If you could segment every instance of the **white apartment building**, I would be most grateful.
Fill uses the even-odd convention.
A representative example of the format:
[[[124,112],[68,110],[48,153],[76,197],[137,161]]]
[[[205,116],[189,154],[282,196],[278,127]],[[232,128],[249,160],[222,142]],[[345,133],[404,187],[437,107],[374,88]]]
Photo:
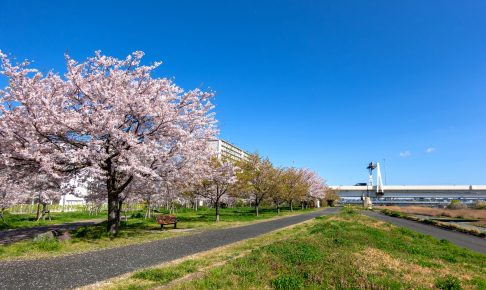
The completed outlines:
[[[216,139],[218,140],[211,140],[209,143],[210,149],[216,154],[218,159],[225,158],[227,158],[234,161],[238,161],[246,159],[248,159],[250,155],[249,153],[224,140],[220,139]]]

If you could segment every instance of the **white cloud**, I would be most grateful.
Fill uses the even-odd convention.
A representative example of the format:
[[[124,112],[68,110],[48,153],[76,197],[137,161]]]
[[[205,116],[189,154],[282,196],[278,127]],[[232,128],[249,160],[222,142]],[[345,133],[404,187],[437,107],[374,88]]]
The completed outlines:
[[[411,152],[408,150],[404,151],[403,151],[399,153],[400,157],[407,157],[411,156]]]
[[[428,147],[430,148],[427,148],[425,152],[427,153],[431,153],[435,151],[437,149],[433,147]]]

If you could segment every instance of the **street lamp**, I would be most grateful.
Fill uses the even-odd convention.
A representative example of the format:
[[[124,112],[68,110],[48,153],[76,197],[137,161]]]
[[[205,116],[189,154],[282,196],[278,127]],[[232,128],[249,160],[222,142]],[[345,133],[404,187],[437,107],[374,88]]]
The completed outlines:
[[[370,162],[367,167],[369,173],[369,177],[367,185],[366,195],[367,196],[362,198],[363,202],[363,207],[368,208],[372,207],[371,206],[371,200],[369,192],[373,187],[373,171],[377,166],[377,164],[372,162]]]
[[[373,170],[377,167],[376,163],[370,162],[367,167],[369,173],[369,177],[367,185],[367,195],[369,198],[369,188],[371,187],[372,190],[373,184]]]

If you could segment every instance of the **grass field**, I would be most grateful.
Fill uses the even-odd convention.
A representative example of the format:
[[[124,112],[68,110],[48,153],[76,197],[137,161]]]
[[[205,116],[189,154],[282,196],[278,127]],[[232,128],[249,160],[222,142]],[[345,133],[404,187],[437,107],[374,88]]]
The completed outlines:
[[[6,213],[4,216],[4,221],[0,221],[0,230],[20,228],[25,228],[48,225],[59,224],[78,221],[85,220],[104,218],[106,218],[107,213],[103,212],[96,214],[89,214],[88,212],[80,211],[73,212],[55,212],[51,213],[51,220],[50,222],[46,216],[46,220],[42,220],[36,221],[36,214],[12,214]]]
[[[147,269],[89,287],[107,289],[151,289],[165,285],[170,289],[421,289],[486,289],[486,256],[456,246],[448,242],[375,220],[347,209],[342,214],[315,219],[309,222],[220,249],[158,267]]]
[[[172,230],[170,225],[165,230],[161,230],[155,219],[144,219],[142,212],[132,213],[133,217],[122,223],[119,235],[115,238],[110,237],[106,232],[106,223],[88,227],[83,227],[71,232],[72,240],[60,242],[56,240],[40,241],[36,242],[29,240],[7,245],[0,245],[0,260],[11,259],[30,259],[82,252],[104,249],[151,241],[180,235],[189,234],[202,230],[242,225],[253,222],[261,221],[276,217],[302,213],[312,211],[297,209],[293,211],[284,208],[278,216],[275,209],[261,209],[259,217],[255,216],[254,209],[249,207],[242,208],[229,208],[221,209],[221,219],[220,223],[215,223],[215,209],[202,208],[197,211],[190,209],[179,209],[176,214],[178,221],[177,230]],[[64,213],[63,217],[59,212],[57,221],[72,219],[72,221],[76,221],[74,213]],[[24,223],[26,219],[18,218],[18,224]],[[79,219],[84,219],[84,214],[78,214]]]

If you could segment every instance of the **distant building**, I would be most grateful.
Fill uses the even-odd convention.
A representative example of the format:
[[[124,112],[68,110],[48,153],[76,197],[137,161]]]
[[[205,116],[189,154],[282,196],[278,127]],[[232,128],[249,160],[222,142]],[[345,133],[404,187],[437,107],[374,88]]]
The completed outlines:
[[[80,182],[78,178],[74,177],[69,181],[69,185],[70,187],[74,187],[75,194],[70,193],[64,194],[62,196],[59,202],[59,204],[63,206],[82,205],[86,204],[86,202],[84,197],[86,197],[88,193],[87,186],[85,182]]]
[[[239,161],[248,159],[250,155],[249,153],[224,140],[218,139],[216,140],[211,140],[209,145],[211,150],[216,154],[218,159],[226,158],[233,161]]]
[[[65,194],[64,196],[63,194],[59,202],[60,205],[65,206],[82,205],[86,204],[86,202],[84,198],[70,194]],[[79,189],[83,189],[85,188],[81,188]]]

